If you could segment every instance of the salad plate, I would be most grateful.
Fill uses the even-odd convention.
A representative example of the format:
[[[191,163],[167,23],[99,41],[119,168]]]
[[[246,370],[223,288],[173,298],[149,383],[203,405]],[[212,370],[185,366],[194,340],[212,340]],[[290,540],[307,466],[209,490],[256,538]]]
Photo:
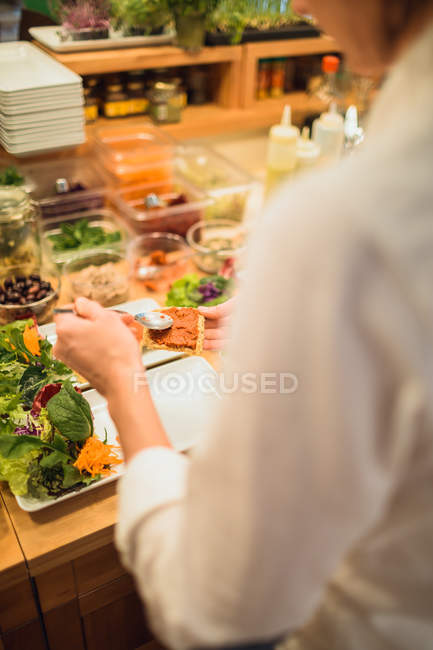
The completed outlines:
[[[187,357],[151,370],[147,373],[147,378],[155,405],[168,436],[176,451],[183,452],[195,446],[207,433],[212,416],[218,404],[218,394],[216,386],[216,373],[206,360],[200,357]],[[89,390],[82,394],[90,406],[94,421],[94,436],[112,445],[118,445],[116,428],[109,414],[106,400],[95,390]],[[116,466],[112,474],[78,490],[56,498],[39,499],[26,496],[16,496],[17,504],[26,512],[36,512],[116,480],[124,471],[124,463]]]

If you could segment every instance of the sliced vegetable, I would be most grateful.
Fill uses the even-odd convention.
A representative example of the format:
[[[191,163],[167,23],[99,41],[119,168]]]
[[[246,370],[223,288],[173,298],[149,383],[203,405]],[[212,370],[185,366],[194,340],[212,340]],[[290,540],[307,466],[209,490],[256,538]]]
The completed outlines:
[[[81,451],[77,460],[74,464],[81,472],[86,471],[92,476],[101,475],[107,475],[113,472],[112,466],[124,462],[119,459],[114,450],[118,449],[116,446],[107,444],[95,437],[92,437],[87,439],[85,444]]]

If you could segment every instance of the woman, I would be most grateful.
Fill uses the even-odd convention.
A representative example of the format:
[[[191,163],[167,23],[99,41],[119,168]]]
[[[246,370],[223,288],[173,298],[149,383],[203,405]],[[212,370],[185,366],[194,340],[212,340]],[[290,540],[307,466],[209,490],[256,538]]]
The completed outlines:
[[[309,9],[346,50],[352,69],[378,74],[395,64],[371,116],[368,141],[361,153],[324,172],[280,191],[251,241],[249,265],[233,323],[226,371],[275,378],[274,390],[263,389],[251,394],[239,390],[224,397],[213,430],[189,460],[171,450],[146,386],[134,391],[134,374],[143,372],[136,340],[116,315],[80,298],[76,305],[81,317],[59,316],[56,354],[84,375],[106,396],[127,460],[127,472],[121,483],[117,542],[125,562],[135,576],[156,633],[173,648],[218,647],[271,642],[289,634],[288,648],[307,650],[425,650],[433,648],[433,128],[433,1],[427,0],[309,0]],[[283,373],[296,374],[299,390],[289,394],[275,387]]]

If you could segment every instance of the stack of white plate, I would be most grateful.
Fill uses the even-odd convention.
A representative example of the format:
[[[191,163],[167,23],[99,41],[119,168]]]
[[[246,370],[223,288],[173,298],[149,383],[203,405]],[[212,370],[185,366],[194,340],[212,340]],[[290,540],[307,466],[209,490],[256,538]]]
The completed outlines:
[[[21,156],[78,145],[85,142],[82,80],[79,76],[30,43],[19,41],[15,42],[0,43],[0,144],[11,154]]]

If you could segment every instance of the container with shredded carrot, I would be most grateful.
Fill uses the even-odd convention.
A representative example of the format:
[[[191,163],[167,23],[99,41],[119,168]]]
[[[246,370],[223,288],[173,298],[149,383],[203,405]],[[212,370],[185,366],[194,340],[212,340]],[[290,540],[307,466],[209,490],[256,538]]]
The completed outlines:
[[[122,464],[122,460],[118,458],[116,451],[119,447],[105,443],[98,438],[93,436],[87,439],[74,465],[81,473],[85,471],[93,477],[100,475],[106,476],[111,474],[114,470],[111,466]]]

